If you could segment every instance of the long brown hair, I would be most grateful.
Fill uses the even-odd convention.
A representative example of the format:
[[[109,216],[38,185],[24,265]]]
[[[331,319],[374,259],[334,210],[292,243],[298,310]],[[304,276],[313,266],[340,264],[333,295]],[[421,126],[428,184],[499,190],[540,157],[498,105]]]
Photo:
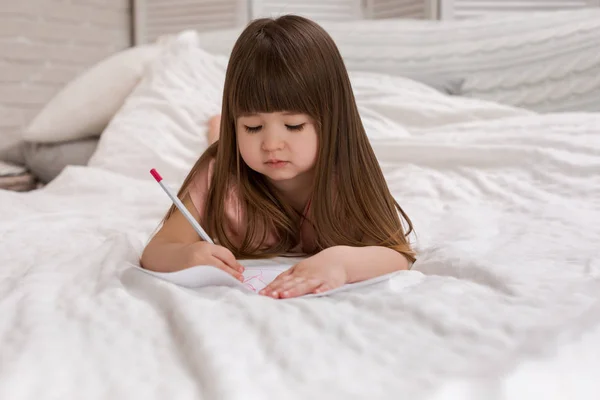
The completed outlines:
[[[240,156],[235,129],[237,117],[244,113],[288,111],[308,114],[315,122],[319,146],[308,221],[315,227],[317,251],[336,245],[360,246],[375,245],[388,247],[402,253],[412,262],[416,256],[407,239],[413,228],[411,221],[391,195],[360,118],[348,74],[339,51],[329,34],[315,22],[299,16],[287,15],[275,19],[263,18],[252,21],[241,34],[232,50],[225,77],[219,140],[208,148],[192,168],[178,194],[180,198],[185,197],[197,171],[206,166],[211,159],[215,159],[213,183],[208,191],[202,221],[208,234],[240,258],[270,257],[284,255],[298,244],[299,236],[298,228],[301,215],[285,202],[266,178],[248,167]],[[228,238],[224,228],[226,199],[233,184],[236,188],[247,229],[241,245],[237,246]],[[269,247],[262,245],[269,232],[276,232],[277,243]],[[176,210],[172,206],[165,216],[165,220]],[[407,225],[406,232],[399,214]]]

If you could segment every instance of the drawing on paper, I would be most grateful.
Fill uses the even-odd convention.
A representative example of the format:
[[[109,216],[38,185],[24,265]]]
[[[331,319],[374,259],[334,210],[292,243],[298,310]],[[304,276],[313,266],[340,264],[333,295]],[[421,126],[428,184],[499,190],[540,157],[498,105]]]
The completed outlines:
[[[247,267],[243,274],[244,276],[244,286],[256,293],[261,290],[276,278],[280,274],[285,271],[290,267],[288,266],[272,266],[268,267]]]

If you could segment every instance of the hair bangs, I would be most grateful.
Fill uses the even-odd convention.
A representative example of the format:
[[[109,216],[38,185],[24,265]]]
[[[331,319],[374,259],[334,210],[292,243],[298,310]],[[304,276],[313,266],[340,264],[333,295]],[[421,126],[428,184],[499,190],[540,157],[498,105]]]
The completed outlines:
[[[308,101],[310,97],[307,82],[300,81],[298,77],[303,75],[292,69],[291,65],[300,65],[292,60],[285,60],[272,43],[267,43],[249,54],[246,62],[239,66],[237,77],[233,83],[234,90],[230,99],[230,108],[233,112],[235,118],[246,114],[281,112],[285,111],[303,113],[313,116],[314,111]]]

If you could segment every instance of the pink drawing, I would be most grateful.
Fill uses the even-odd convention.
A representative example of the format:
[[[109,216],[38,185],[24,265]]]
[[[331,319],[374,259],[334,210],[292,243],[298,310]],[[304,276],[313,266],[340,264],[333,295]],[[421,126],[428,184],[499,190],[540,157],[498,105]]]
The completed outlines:
[[[244,281],[244,285],[249,289],[256,293],[257,292],[266,286],[275,279],[276,276],[288,268],[267,268],[263,269],[255,268],[248,268],[246,272],[251,272],[251,274],[246,275]],[[271,277],[265,276],[265,272],[270,273]]]

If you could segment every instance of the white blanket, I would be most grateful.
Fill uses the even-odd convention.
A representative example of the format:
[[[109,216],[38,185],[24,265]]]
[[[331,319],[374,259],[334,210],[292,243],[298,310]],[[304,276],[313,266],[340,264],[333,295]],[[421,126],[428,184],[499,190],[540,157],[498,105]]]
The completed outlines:
[[[134,263],[170,202],[154,181],[99,167],[70,167],[44,189],[29,193],[0,192],[0,399],[263,399],[386,399],[463,398],[484,399],[566,398],[593,399],[600,389],[597,376],[600,347],[600,114],[536,115],[487,103],[449,98],[425,89],[406,92],[404,99],[383,101],[356,86],[364,120],[393,192],[416,226],[420,256],[413,269],[385,284],[323,298],[278,301],[225,288],[208,288],[197,294],[133,270],[127,264]],[[402,124],[408,108],[438,122]],[[139,121],[144,130],[152,121]]]

